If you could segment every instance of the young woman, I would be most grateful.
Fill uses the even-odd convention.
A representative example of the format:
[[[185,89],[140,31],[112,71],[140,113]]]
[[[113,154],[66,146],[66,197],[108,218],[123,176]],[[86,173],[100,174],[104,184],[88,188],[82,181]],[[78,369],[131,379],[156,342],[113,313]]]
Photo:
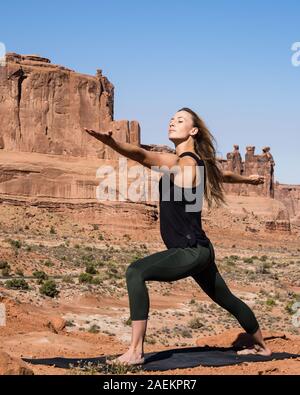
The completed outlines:
[[[160,227],[161,235],[167,249],[137,260],[129,265],[126,272],[126,279],[129,299],[130,315],[132,323],[132,338],[129,350],[110,363],[116,362],[128,365],[144,364],[144,340],[146,332],[149,309],[149,296],[145,281],[160,281],[171,282],[191,276],[212,300],[232,314],[247,333],[253,335],[254,347],[239,351],[239,355],[253,353],[263,355],[271,355],[271,350],[266,346],[256,318],[251,309],[241,300],[231,293],[219,272],[215,262],[215,257],[213,245],[203,230],[201,224],[201,208],[197,211],[186,211],[187,204],[191,205],[191,199],[182,198],[180,202],[175,196],[180,190],[185,197],[186,190],[193,192],[199,187],[199,170],[202,166],[204,196],[210,209],[214,201],[217,206],[225,202],[224,192],[222,182],[241,183],[247,183],[257,185],[264,182],[264,177],[253,175],[247,177],[235,174],[229,171],[224,171],[218,166],[215,149],[213,143],[214,138],[209,131],[203,121],[195,112],[188,108],[181,108],[171,119],[169,125],[169,138],[175,145],[176,154],[148,151],[132,144],[116,141],[112,135],[112,131],[104,133],[84,128],[87,133],[109,146],[121,154],[149,168],[156,166],[165,170],[164,176],[160,178],[159,186],[160,198]],[[163,200],[163,194],[162,181],[167,174],[169,178],[169,199]]]

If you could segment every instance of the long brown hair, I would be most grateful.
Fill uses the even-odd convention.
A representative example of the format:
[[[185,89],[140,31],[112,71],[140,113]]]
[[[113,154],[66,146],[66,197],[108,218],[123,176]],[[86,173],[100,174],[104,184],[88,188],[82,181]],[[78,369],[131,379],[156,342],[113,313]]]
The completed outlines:
[[[194,142],[194,147],[195,151],[204,162],[207,177],[206,178],[206,184],[204,192],[204,197],[205,197],[209,208],[212,208],[213,200],[218,207],[222,204],[228,205],[225,200],[224,189],[222,184],[223,178],[216,156],[216,150],[213,143],[216,142],[215,138],[210,132],[204,122],[194,111],[189,108],[184,107],[177,111],[184,111],[188,112],[192,115],[193,123],[193,127],[198,127],[198,133],[193,136]]]

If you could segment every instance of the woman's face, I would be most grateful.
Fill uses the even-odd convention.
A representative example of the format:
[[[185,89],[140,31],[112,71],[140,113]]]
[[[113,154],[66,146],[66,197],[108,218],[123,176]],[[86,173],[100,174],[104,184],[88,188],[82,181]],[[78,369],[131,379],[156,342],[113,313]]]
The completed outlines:
[[[171,119],[169,123],[169,128],[168,132],[169,140],[178,142],[178,140],[182,141],[187,140],[192,133],[190,132],[195,132],[196,130],[195,128],[194,130],[192,115],[189,113],[185,111],[180,111],[175,113],[175,114]]]

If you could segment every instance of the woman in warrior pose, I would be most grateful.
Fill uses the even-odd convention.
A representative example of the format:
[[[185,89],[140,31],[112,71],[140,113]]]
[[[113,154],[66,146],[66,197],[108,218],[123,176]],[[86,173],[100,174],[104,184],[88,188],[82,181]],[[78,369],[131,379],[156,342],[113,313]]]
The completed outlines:
[[[224,192],[222,182],[237,183],[246,183],[257,185],[264,182],[264,177],[258,175],[242,176],[229,171],[224,171],[218,166],[215,149],[213,143],[214,138],[203,121],[195,112],[188,108],[180,108],[171,119],[169,123],[169,140],[175,144],[175,154],[149,151],[135,145],[128,143],[116,141],[112,135],[112,131],[102,132],[84,128],[87,133],[116,151],[150,169],[154,166],[164,168],[164,173],[159,182],[160,226],[161,235],[167,249],[150,255],[132,262],[128,267],[126,273],[126,280],[129,300],[130,316],[132,323],[132,333],[131,344],[128,351],[110,363],[116,362],[128,365],[144,364],[144,340],[146,332],[149,309],[149,296],[145,281],[160,281],[171,282],[191,276],[212,300],[232,314],[237,320],[245,332],[253,336],[254,347],[239,351],[238,354],[250,354],[271,355],[271,350],[266,346],[257,320],[252,310],[243,301],[232,294],[218,270],[215,261],[215,255],[213,245],[202,228],[201,221],[201,206],[196,210],[187,210],[187,205],[191,206],[191,200],[184,197],[178,201],[179,191],[186,197],[186,192],[194,193],[199,190],[201,185],[209,209],[214,201],[218,206],[225,202]],[[166,176],[169,181],[168,199],[163,199],[165,195],[162,186]],[[203,175],[198,183],[200,168]]]

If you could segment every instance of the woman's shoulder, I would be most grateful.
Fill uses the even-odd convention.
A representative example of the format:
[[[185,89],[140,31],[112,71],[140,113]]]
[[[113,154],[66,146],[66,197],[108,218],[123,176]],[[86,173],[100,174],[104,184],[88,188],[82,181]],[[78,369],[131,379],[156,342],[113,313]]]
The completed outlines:
[[[185,156],[189,156],[193,158],[197,161],[198,164],[203,165],[204,165],[204,163],[202,159],[201,159],[197,153],[191,151],[187,151],[182,153],[179,155],[180,158]]]

